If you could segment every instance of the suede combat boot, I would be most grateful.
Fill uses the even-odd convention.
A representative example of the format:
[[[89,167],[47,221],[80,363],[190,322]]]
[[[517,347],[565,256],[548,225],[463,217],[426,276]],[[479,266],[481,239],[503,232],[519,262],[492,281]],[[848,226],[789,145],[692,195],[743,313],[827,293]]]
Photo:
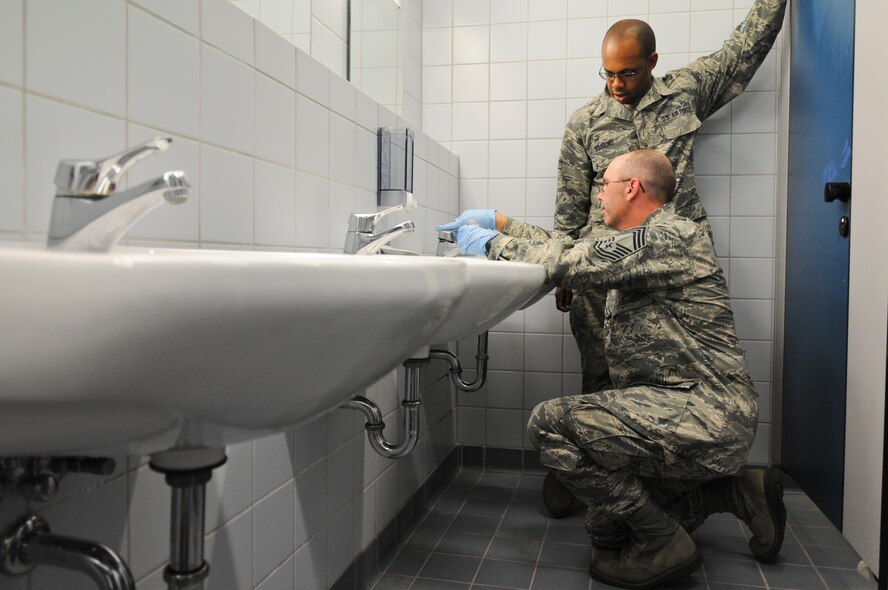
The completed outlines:
[[[786,519],[786,511],[783,501],[783,488],[779,468],[746,468],[736,476],[720,478],[704,485],[701,490],[705,509],[708,513],[721,512],[730,512],[745,522],[753,534],[747,545],[755,557],[762,562],[771,562],[779,552],[783,542]]]
[[[578,503],[576,498],[572,492],[561,482],[558,479],[555,472],[550,470],[545,477],[543,488],[543,499],[545,507],[553,518],[562,518],[573,512]]]
[[[668,516],[655,502],[649,500],[626,520],[632,530],[631,543],[618,552],[612,551],[597,551],[590,567],[590,574],[594,579],[614,586],[636,590],[643,590],[655,587],[666,582],[682,578],[694,572],[703,561],[696,543],[682,526]]]

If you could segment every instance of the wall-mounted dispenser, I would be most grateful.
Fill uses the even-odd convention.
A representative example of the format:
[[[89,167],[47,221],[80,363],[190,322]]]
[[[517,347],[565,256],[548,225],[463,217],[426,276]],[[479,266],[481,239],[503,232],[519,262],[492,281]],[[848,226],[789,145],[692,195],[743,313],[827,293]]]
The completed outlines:
[[[391,206],[405,203],[406,193],[413,194],[413,168],[414,134],[409,128],[379,127],[378,132],[378,172],[377,176],[378,198],[378,206]]]

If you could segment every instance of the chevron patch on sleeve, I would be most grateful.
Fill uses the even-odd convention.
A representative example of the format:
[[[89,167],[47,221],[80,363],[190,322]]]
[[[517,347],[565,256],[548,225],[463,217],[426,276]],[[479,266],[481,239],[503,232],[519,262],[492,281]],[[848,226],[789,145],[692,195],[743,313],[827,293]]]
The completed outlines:
[[[646,238],[647,228],[642,226],[621,233],[617,235],[600,240],[594,242],[593,246],[594,252],[601,258],[613,262],[618,261],[642,249],[646,244]]]

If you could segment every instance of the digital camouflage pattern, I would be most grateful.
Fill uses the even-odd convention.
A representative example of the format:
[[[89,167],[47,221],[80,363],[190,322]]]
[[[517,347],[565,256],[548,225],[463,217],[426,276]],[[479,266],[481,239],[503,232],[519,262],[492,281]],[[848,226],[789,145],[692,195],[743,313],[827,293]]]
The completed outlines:
[[[677,179],[675,206],[678,214],[699,222],[707,217],[696,190],[693,155],[696,132],[704,120],[742,93],[769,52],[783,23],[787,0],[757,0],[744,20],[718,51],[654,79],[651,89],[634,107],[625,106],[611,99],[606,90],[572,114],[566,126],[558,166],[558,182],[554,229],[573,238],[593,238],[613,232],[604,225],[596,196],[601,191],[604,171],[615,157],[638,149],[655,149],[667,155],[673,165]],[[601,362],[601,296],[574,296],[571,313],[571,326],[581,351],[584,372],[583,391],[593,391],[607,384],[606,368]]]
[[[566,484],[594,497],[599,510],[618,515],[643,502],[646,494],[638,476],[695,483],[737,471],[745,462],[755,434],[758,413],[757,398],[737,339],[727,287],[707,228],[677,214],[671,202],[655,210],[640,226],[596,240],[567,238],[510,218],[503,234],[491,239],[488,257],[543,264],[549,284],[569,288],[576,292],[607,291],[604,325],[605,354],[613,387],[593,393],[553,399],[536,407],[528,427],[531,439],[540,451],[542,464],[581,481],[567,479]],[[622,440],[615,440],[611,432],[618,425],[631,433]],[[607,476],[601,469],[625,471]]]
[[[733,473],[745,460],[757,421],[757,400],[735,332],[728,290],[709,234],[704,227],[678,215],[670,202],[654,211],[641,226],[597,240],[574,240],[510,219],[503,234],[490,240],[489,257],[543,264],[549,283],[577,291],[607,291],[604,327],[605,353],[613,389],[595,392],[596,403],[628,421],[673,452],[688,456],[719,473]]]

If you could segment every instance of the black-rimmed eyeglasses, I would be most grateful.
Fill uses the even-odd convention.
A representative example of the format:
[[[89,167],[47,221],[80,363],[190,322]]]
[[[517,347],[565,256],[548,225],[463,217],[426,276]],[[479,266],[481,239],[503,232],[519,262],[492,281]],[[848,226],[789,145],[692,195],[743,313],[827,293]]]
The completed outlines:
[[[604,69],[603,65],[600,67],[599,76],[606,81],[611,82],[616,78],[618,78],[623,82],[624,82],[634,79],[646,66],[650,62],[650,57],[648,57],[641,66],[634,70],[626,70],[616,73]]]

